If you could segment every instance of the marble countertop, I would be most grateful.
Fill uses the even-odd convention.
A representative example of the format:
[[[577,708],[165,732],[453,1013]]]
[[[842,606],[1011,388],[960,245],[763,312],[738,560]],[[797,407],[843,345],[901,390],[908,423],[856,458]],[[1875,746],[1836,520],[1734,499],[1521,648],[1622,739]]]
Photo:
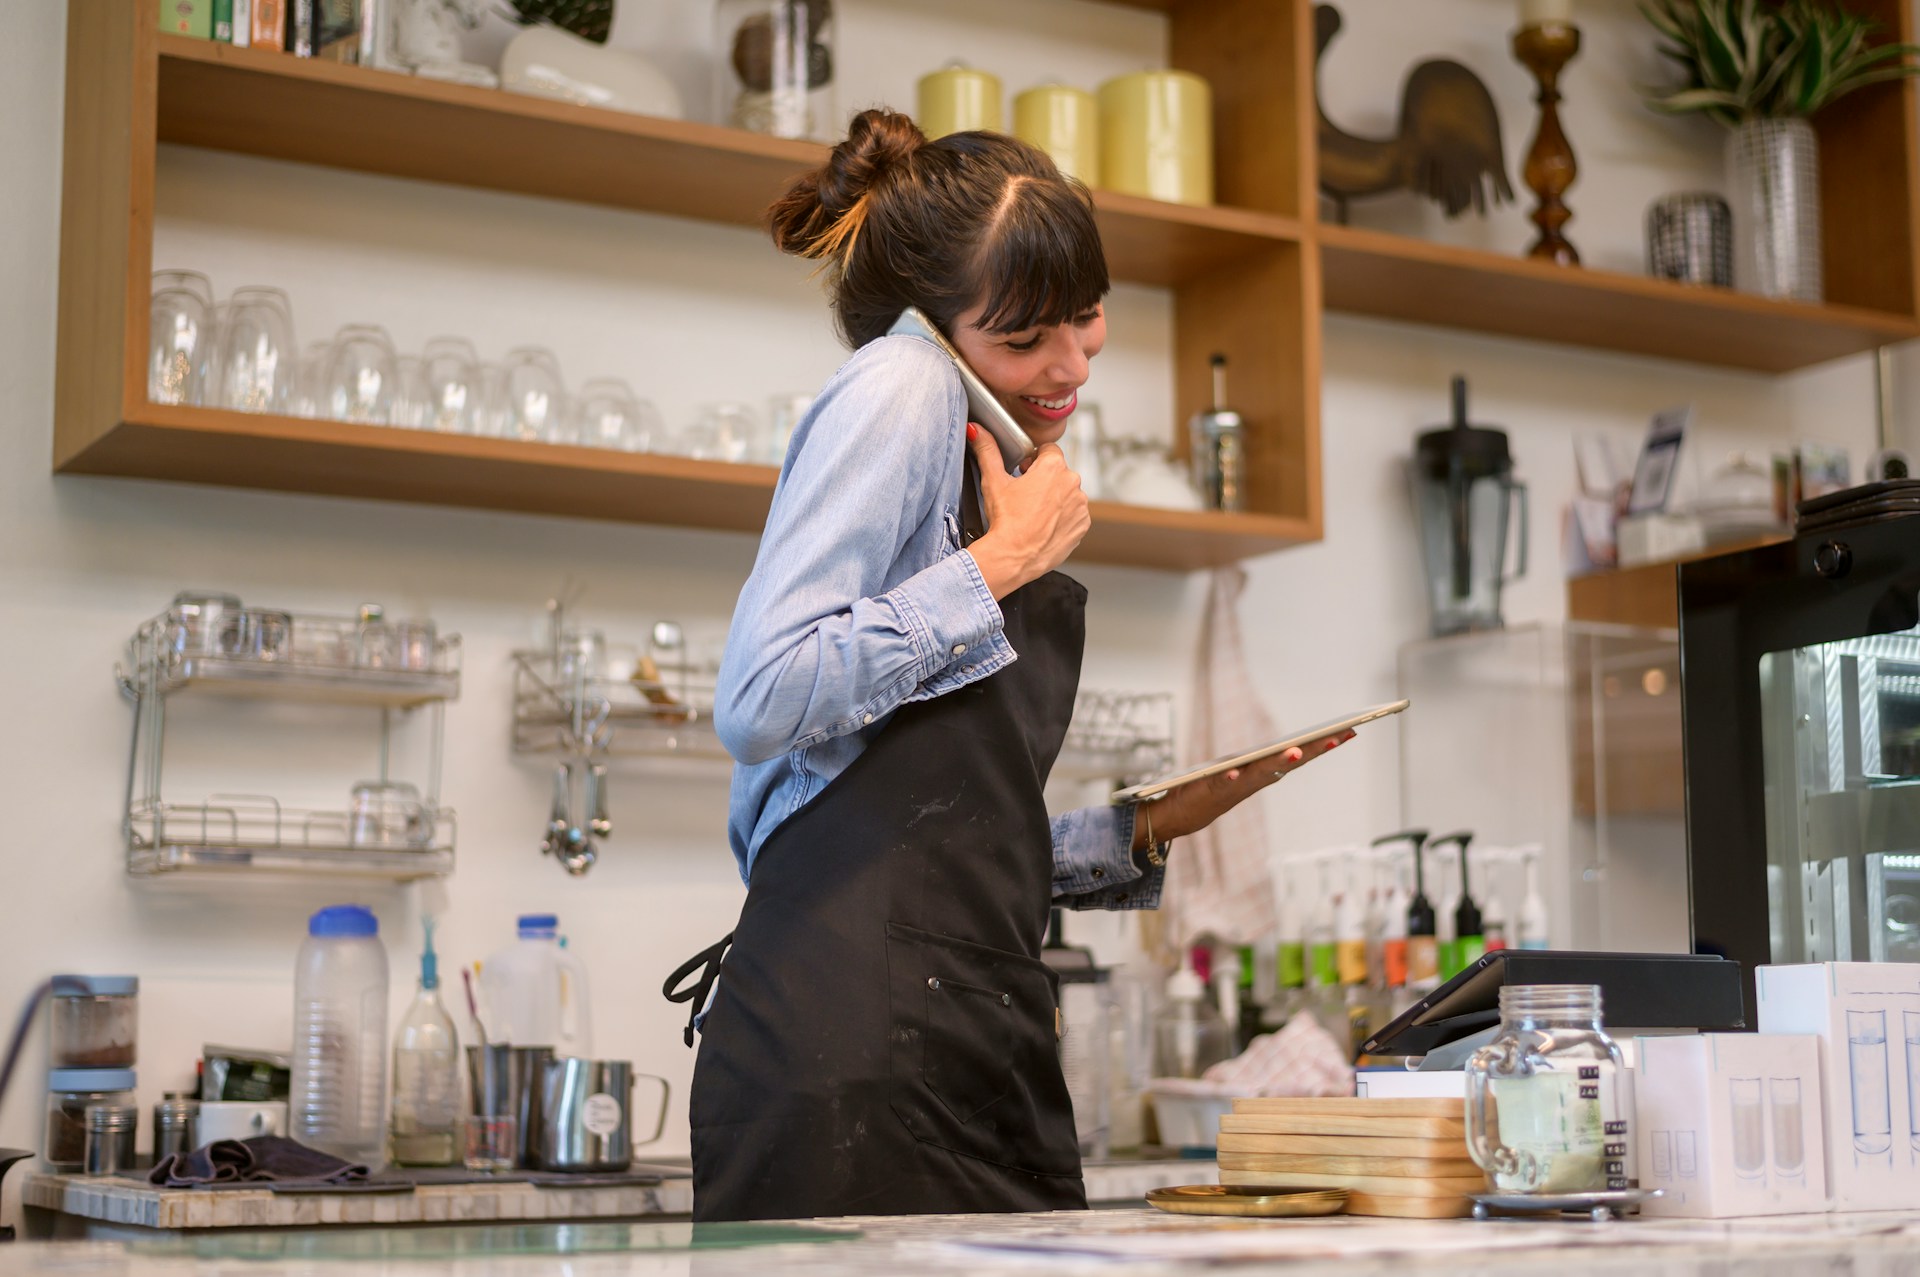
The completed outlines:
[[[1012,1216],[941,1216],[823,1221],[805,1225],[724,1226],[699,1233],[686,1222],[491,1225],[193,1234],[132,1243],[72,1242],[0,1244],[0,1273],[57,1277],[318,1277],[333,1271],[360,1277],[536,1277],[765,1277],[772,1273],[814,1277],[985,1277],[989,1274],[1127,1274],[1131,1277],[1194,1277],[1221,1272],[1280,1272],[1308,1277],[1405,1277],[1407,1273],[1574,1277],[1795,1277],[1814,1272],[1844,1272],[1853,1277],[1902,1277],[1920,1270],[1920,1211],[1715,1221],[1631,1220],[1604,1223],[1516,1220],[1422,1222],[1354,1219],[1243,1221],[1169,1216],[1143,1209]]]
[[[536,1185],[521,1181],[419,1185],[409,1192],[288,1194],[261,1189],[163,1189],[134,1178],[39,1173],[23,1177],[20,1202],[30,1210],[126,1229],[189,1230],[543,1221],[591,1221],[686,1215],[691,1212],[692,1183],[684,1174],[666,1177],[658,1185]],[[1214,1162],[1196,1160],[1114,1160],[1084,1167],[1090,1202],[1139,1204],[1150,1188],[1177,1183],[1212,1183],[1218,1178]],[[30,1234],[72,1235],[74,1230],[42,1227],[43,1221],[29,1220]]]

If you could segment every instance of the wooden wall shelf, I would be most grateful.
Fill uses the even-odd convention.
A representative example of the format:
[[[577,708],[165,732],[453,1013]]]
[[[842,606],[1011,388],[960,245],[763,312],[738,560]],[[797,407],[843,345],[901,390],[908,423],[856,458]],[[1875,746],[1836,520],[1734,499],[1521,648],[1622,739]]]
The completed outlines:
[[[794,176],[825,161],[828,147],[713,125],[632,114],[482,88],[162,34],[158,38],[157,130],[160,141],[366,172],[751,226]],[[1234,208],[1191,207],[1103,191],[1097,198],[1099,221],[1115,279],[1168,287],[1203,275],[1247,255],[1301,237],[1296,219]]]
[[[1324,225],[1318,228],[1328,309],[1522,338],[1768,372],[1785,372],[1920,336],[1920,322],[1905,316],[1856,307],[1778,301],[1737,292],[1457,248],[1351,227]]]
[[[757,533],[764,524],[778,473],[773,467],[618,452],[200,408],[147,405],[136,419],[123,423],[65,463],[65,473],[135,477],[236,487]],[[1075,553],[1075,561],[1189,570],[1223,565],[1313,539],[1315,529],[1280,517],[1164,510],[1096,502],[1093,530]]]
[[[70,5],[54,469],[756,531],[767,507],[772,471],[149,405],[144,395],[156,147],[161,142],[749,226],[788,179],[820,161],[824,147],[703,124],[657,119],[158,34],[148,5],[76,0]],[[1172,448],[1185,448],[1180,423],[1210,401],[1209,356],[1220,351],[1233,363],[1236,405],[1248,422],[1249,515],[1183,514],[1100,503],[1081,559],[1174,568],[1206,567],[1320,538],[1323,525],[1319,409],[1323,309],[1738,368],[1783,371],[1919,336],[1920,273],[1913,242],[1920,201],[1911,82],[1859,92],[1821,122],[1829,291],[1836,305],[1806,306],[1448,248],[1316,221],[1311,2],[1307,0],[1109,0],[1115,5],[1167,14],[1170,61],[1213,85],[1219,207],[1193,208],[1102,192],[1095,200],[1114,278],[1171,289],[1174,317]],[[1906,41],[1914,28],[1904,0],[1845,0]]]

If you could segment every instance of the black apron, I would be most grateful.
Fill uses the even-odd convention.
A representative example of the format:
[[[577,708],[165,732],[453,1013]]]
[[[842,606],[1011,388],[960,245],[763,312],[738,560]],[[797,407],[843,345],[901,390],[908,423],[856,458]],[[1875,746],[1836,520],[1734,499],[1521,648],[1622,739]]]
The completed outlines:
[[[1052,893],[1052,839],[1042,788],[1069,724],[1083,650],[1085,589],[1056,571],[1017,590],[1000,604],[1017,661],[983,680],[899,710],[847,769],[772,834],[757,854],[746,901],[704,1025],[690,1093],[695,1221],[1085,1208],[1073,1112],[1058,1057],[1058,980],[1040,956]]]

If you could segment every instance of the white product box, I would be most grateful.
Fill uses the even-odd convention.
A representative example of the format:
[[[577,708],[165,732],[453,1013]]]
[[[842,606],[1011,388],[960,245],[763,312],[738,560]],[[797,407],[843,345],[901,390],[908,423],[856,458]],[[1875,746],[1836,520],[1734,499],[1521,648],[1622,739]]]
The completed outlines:
[[[1460,1070],[1422,1072],[1396,1068],[1381,1069],[1363,1068],[1356,1071],[1356,1094],[1358,1098],[1435,1098],[1464,1100],[1466,1095],[1465,1072]]]
[[[1663,1191],[1641,1208],[1648,1215],[1718,1218],[1828,1210],[1818,1040],[1810,1035],[1709,1034],[1639,1039],[1636,1083],[1639,1186]]]
[[[1820,1039],[1829,1190],[1835,1210],[1912,1208],[1920,1205],[1920,964],[1830,963],[1758,967],[1756,973],[1759,1029],[1764,1033],[1812,1033]]]

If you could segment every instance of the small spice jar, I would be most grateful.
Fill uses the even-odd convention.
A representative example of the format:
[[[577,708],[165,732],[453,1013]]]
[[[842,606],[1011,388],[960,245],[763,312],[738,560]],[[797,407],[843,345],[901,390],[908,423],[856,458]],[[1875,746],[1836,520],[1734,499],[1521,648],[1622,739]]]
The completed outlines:
[[[50,1166],[59,1170],[80,1170],[84,1164],[86,1143],[86,1111],[92,1105],[129,1106],[133,1104],[136,1076],[132,1069],[84,1069],[58,1068],[50,1071],[43,1156]]]
[[[138,1016],[138,978],[133,976],[102,976],[68,975],[55,977],[49,1012],[52,1067],[59,1069],[107,1069],[132,1067],[137,1061]]]
[[[84,1116],[83,1173],[89,1176],[113,1176],[130,1170],[134,1167],[139,1108],[133,1104],[96,1103],[87,1105]]]
[[[198,1147],[195,1138],[199,1107],[198,1096],[184,1092],[168,1092],[153,1106],[153,1155],[156,1166],[172,1155],[184,1155]]]

